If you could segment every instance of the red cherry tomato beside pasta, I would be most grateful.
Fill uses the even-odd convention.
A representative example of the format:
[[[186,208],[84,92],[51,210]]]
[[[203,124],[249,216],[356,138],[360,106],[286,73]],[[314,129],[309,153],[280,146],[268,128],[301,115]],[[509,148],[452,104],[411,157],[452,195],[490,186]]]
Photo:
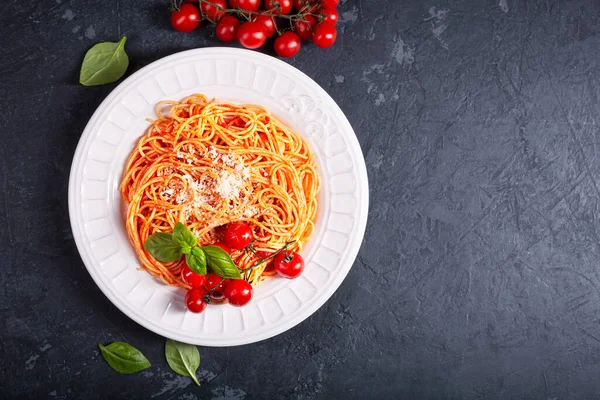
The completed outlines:
[[[261,23],[255,22],[247,22],[238,27],[237,38],[241,45],[249,49],[255,49],[261,47],[265,42],[267,38],[266,30]]]
[[[267,37],[270,37],[274,35],[276,31],[276,23],[273,17],[259,14],[258,14],[254,16],[253,21],[262,24],[265,30]]]
[[[296,278],[301,275],[303,271],[305,266],[303,258],[299,254],[294,252],[281,251],[274,259],[274,267],[277,274],[285,278],[292,279]]]
[[[249,225],[243,222],[232,222],[227,225],[225,229],[224,236],[224,241],[226,245],[235,250],[240,250],[244,248],[250,244],[253,238],[252,230]]]
[[[265,8],[275,14],[282,15],[286,15],[290,13],[293,5],[292,0],[265,0]]]
[[[206,308],[207,304],[204,300],[205,291],[200,288],[191,288],[186,294],[185,299],[185,303],[188,310],[194,313],[201,313]]]
[[[288,58],[295,56],[299,52],[301,45],[300,38],[298,34],[294,32],[289,31],[285,32],[275,40],[274,45],[275,52],[281,57]]]
[[[241,279],[237,279],[229,282],[225,288],[224,293],[226,299],[229,304],[239,307],[248,304],[252,298],[253,294],[253,289],[251,285],[246,281]]]
[[[197,7],[191,4],[182,4],[179,9],[172,12],[171,17],[171,23],[174,29],[181,32],[189,32],[197,28],[201,20],[199,11]]]
[[[260,0],[230,0],[229,2],[232,8],[239,8],[246,11],[255,12],[259,9],[260,5]]]
[[[237,31],[240,25],[240,23],[238,19],[230,15],[226,15],[219,21],[216,27],[216,36],[222,41],[227,43],[236,41],[237,37]]]
[[[316,18],[311,15],[306,15],[303,20],[298,20],[294,21],[293,25],[296,32],[302,40],[310,40],[312,37],[314,29],[317,24]]]
[[[293,4],[295,9],[298,11],[307,12],[312,13],[316,11],[318,7],[318,4],[316,0],[293,0]]]
[[[334,25],[338,22],[339,16],[338,11],[334,8],[324,8],[321,13],[325,17],[323,21],[331,24]]]
[[[337,30],[334,26],[327,22],[320,22],[316,27],[313,34],[313,41],[317,47],[322,48],[327,48],[334,44],[336,40],[337,34]]]
[[[207,279],[205,275],[200,275],[196,273],[189,268],[185,263],[181,270],[180,275],[183,282],[192,287],[204,287],[205,283],[206,283]]]
[[[339,2],[339,0],[320,0],[320,2],[323,8],[334,8],[338,6]]]
[[[226,14],[221,10],[227,8],[227,4],[225,0],[211,0],[211,3],[205,2],[200,2],[200,8],[202,12],[203,16],[204,16],[209,20],[213,22],[218,22]],[[222,7],[220,9],[214,6]]]

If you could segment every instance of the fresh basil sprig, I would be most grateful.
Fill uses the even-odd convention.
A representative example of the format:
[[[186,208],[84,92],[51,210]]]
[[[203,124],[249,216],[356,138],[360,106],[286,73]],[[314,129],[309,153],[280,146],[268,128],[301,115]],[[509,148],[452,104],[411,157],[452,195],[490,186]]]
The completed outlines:
[[[170,262],[177,261],[182,256],[182,246],[173,239],[173,235],[171,233],[163,232],[157,232],[149,237],[144,244],[144,248],[157,260],[163,262]]]
[[[200,357],[199,352],[196,346],[175,341],[168,339],[165,346],[165,354],[168,364],[173,371],[180,375],[191,377],[196,384],[200,387],[200,384],[196,376],[196,372],[200,363]]]
[[[241,273],[229,255],[224,250],[217,246],[198,246],[197,238],[186,226],[179,222],[175,226],[172,233],[164,232],[153,233],[144,244],[144,248],[157,260],[163,262],[171,262],[179,260],[181,256],[185,254],[187,266],[196,273],[202,275],[206,275],[208,269],[222,278],[231,279],[241,279]]]
[[[202,275],[206,275],[207,271],[207,259],[205,253],[201,248],[197,247],[193,247],[190,253],[186,255],[186,263],[191,270],[198,274]]]
[[[80,73],[80,83],[85,86],[101,85],[114,82],[122,77],[125,73],[129,64],[129,60],[124,48],[127,37],[123,36],[118,43],[110,42],[104,42],[94,45],[86,54],[83,61]]]
[[[115,342],[105,346],[101,344],[98,345],[102,356],[115,371],[125,374],[131,374],[148,368],[152,365],[141,352],[129,344],[122,342]]]
[[[183,247],[189,247],[191,248],[197,245],[197,238],[183,223],[179,222],[175,226],[173,232],[173,240],[179,244]]]
[[[202,249],[206,255],[207,263],[213,273],[223,278],[232,279],[241,279],[241,275],[237,267],[228,254],[222,249],[219,246],[203,246]]]

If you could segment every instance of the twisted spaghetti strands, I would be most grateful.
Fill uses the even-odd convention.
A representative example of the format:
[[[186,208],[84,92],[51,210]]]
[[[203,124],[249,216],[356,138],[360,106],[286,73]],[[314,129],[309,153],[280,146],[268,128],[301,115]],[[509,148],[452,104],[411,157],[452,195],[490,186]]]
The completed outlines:
[[[203,95],[196,94],[179,101],[164,101],[156,105],[156,118],[147,132],[139,141],[128,159],[120,188],[121,195],[128,204],[126,219],[127,233],[144,269],[167,284],[186,287],[180,278],[183,260],[170,263],[159,262],[145,251],[143,244],[150,235],[156,232],[171,232],[176,222],[182,222],[195,234],[202,246],[222,240],[221,226],[233,221],[244,221],[252,227],[257,251],[272,253],[295,240],[290,250],[299,251],[313,232],[317,206],[316,198],[320,183],[312,153],[303,139],[269,114],[265,109],[254,105],[239,105],[210,101]],[[230,255],[241,270],[257,264],[259,258],[251,252],[235,251]],[[244,274],[253,286],[273,273],[265,270],[268,262]]]

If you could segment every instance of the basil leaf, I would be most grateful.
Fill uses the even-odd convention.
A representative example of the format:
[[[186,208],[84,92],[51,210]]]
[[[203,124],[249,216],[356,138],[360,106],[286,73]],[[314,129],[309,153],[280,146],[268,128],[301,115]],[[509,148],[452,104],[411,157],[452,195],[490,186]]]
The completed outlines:
[[[163,262],[170,262],[178,260],[182,254],[182,248],[178,243],[173,240],[171,233],[163,232],[159,232],[151,235],[144,244],[144,248],[157,260]]]
[[[200,357],[199,352],[196,346],[167,339],[165,347],[165,354],[168,364],[173,371],[180,375],[191,377],[198,386],[201,386],[196,376],[196,371],[200,363]]]
[[[175,226],[173,232],[173,240],[182,246],[194,247],[197,243],[197,238],[183,223],[179,222]]]
[[[203,250],[197,247],[194,247],[189,254],[186,254],[186,262],[189,268],[194,272],[201,275],[206,275],[207,271],[207,263],[206,256]]]
[[[94,45],[86,54],[83,61],[80,73],[80,83],[85,86],[101,85],[114,82],[123,76],[126,71],[129,64],[129,60],[124,48],[126,38],[124,35],[118,43],[110,42],[104,42]]]
[[[217,246],[202,246],[201,249],[205,252],[207,264],[211,271],[222,278],[233,279],[241,279],[241,275],[237,267],[228,254],[224,250]]]
[[[114,342],[105,347],[101,344],[98,345],[102,356],[115,371],[125,374],[134,373],[148,368],[152,365],[141,352],[129,344],[122,342]]]

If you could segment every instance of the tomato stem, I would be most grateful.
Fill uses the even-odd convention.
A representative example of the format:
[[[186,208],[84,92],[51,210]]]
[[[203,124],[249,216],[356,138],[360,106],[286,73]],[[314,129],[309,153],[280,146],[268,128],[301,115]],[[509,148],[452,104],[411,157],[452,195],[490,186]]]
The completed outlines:
[[[263,258],[257,255],[254,249],[255,255],[256,255],[260,258],[259,262],[252,266],[241,270],[242,273],[245,273],[254,269],[258,267],[264,263],[265,262],[275,257],[275,256],[283,251],[286,251],[290,245],[296,243],[296,240],[295,240],[288,242],[281,248],[267,257]]]

